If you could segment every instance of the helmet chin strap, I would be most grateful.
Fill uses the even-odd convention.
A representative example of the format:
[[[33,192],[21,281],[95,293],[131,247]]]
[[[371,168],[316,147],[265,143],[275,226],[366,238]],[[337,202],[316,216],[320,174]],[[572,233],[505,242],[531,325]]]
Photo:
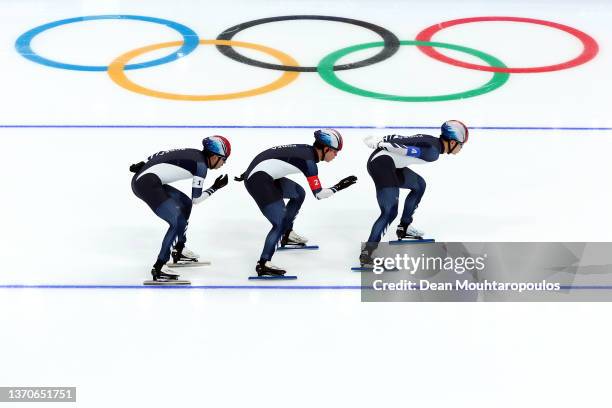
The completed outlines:
[[[319,148],[320,154],[319,162],[320,161],[324,161],[326,153],[326,150],[324,150],[328,147],[324,146],[320,149]]]
[[[455,143],[455,144],[451,149],[450,146],[451,140],[448,140],[447,142],[450,149],[448,152],[448,154],[454,153],[453,152],[459,144],[456,140]]]
[[[210,154],[212,155],[208,155],[207,159],[208,163],[208,168],[210,169],[214,169],[218,163],[220,159],[218,156],[214,155]],[[217,157],[217,160],[215,164],[213,166],[212,161],[212,157],[215,156]]]

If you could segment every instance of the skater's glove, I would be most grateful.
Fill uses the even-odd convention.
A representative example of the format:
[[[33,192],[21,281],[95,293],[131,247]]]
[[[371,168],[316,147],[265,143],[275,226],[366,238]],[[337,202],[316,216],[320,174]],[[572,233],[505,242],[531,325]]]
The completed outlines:
[[[216,179],[211,187],[215,191],[220,189],[224,187],[228,184],[228,175],[222,175],[217,178]]]
[[[340,181],[335,185],[332,188],[332,190],[336,191],[336,192],[344,189],[356,183],[357,181],[357,177],[355,176],[348,176]]]
[[[381,140],[379,137],[370,135],[372,136],[367,136],[367,137],[363,139],[364,144],[370,148],[373,149],[377,149]]]

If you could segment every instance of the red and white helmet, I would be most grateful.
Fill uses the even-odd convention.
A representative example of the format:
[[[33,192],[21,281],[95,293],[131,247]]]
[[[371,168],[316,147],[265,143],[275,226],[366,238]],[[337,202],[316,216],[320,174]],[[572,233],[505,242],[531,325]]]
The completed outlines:
[[[202,142],[205,154],[206,153],[217,155],[227,159],[231,153],[231,145],[229,141],[223,136],[216,135],[214,136],[204,138]]]

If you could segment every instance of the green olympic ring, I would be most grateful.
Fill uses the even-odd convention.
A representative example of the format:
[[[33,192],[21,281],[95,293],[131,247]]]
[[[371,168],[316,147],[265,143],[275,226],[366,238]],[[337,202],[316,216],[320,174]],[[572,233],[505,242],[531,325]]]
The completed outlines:
[[[333,68],[336,62],[341,58],[351,53],[366,49],[385,46],[383,42],[371,42],[348,47],[342,49],[331,53],[322,59],[317,68],[318,72],[322,79],[330,85],[343,91],[362,96],[392,101],[411,102],[425,102],[444,101],[462,99],[481,95],[492,91],[504,85],[509,79],[509,73],[501,72],[495,72],[490,80],[485,84],[477,88],[462,92],[452,94],[429,96],[406,96],[387,94],[370,91],[353,86],[339,79]],[[452,44],[436,42],[412,41],[400,41],[400,45],[409,45],[435,47],[445,48],[470,54],[484,61],[491,66],[506,68],[506,65],[498,59],[486,53],[470,48]]]

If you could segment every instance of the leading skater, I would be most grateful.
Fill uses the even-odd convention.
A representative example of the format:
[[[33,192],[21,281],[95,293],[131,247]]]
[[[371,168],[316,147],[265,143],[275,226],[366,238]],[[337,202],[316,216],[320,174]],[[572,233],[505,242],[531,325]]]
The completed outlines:
[[[305,176],[313,193],[318,200],[330,197],[337,192],[350,186],[358,181],[355,176],[348,176],[330,188],[323,188],[318,178],[318,170],[317,165],[318,161],[332,162],[343,147],[343,139],[339,132],[333,129],[321,129],[314,132],[315,141],[313,145],[301,144],[293,144],[274,147],[264,151],[255,157],[246,171],[237,181],[245,180],[245,187],[257,204],[260,210],[272,225],[266,238],[264,247],[256,267],[257,276],[283,276],[286,271],[273,265],[271,260],[279,240],[282,246],[303,246],[308,240],[293,231],[293,224],[305,197],[305,191],[299,184],[285,177],[290,174],[301,173]],[[289,199],[286,206],[283,199]]]
[[[371,253],[375,250],[385,231],[398,214],[399,188],[411,190],[405,201],[401,219],[396,231],[397,239],[421,239],[425,234],[412,226],[413,215],[425,191],[426,184],[423,178],[407,166],[436,161],[441,154],[458,154],[468,139],[468,129],[462,122],[455,120],[450,120],[441,125],[441,137],[419,134],[411,136],[390,135],[382,137],[370,136],[363,140],[366,145],[375,150],[368,159],[367,169],[375,184],[377,199],[381,213],[373,225],[367,242],[360,255],[360,264],[365,265],[372,265]]]
[[[168,223],[169,227],[163,239],[161,249],[151,271],[154,281],[166,282],[177,279],[179,276],[162,267],[172,258],[174,262],[197,262],[199,256],[186,248],[186,231],[193,204],[200,203],[209,197],[216,191],[227,185],[228,181],[228,175],[219,176],[209,188],[204,190],[203,185],[208,169],[221,169],[231,152],[231,146],[228,140],[222,136],[211,136],[202,140],[203,150],[189,148],[162,151],[150,156],[146,162],[141,162],[130,166],[130,171],[134,173],[131,184],[134,194],[146,203],[156,215]],[[192,179],[192,193],[190,197],[168,184],[183,179]]]

